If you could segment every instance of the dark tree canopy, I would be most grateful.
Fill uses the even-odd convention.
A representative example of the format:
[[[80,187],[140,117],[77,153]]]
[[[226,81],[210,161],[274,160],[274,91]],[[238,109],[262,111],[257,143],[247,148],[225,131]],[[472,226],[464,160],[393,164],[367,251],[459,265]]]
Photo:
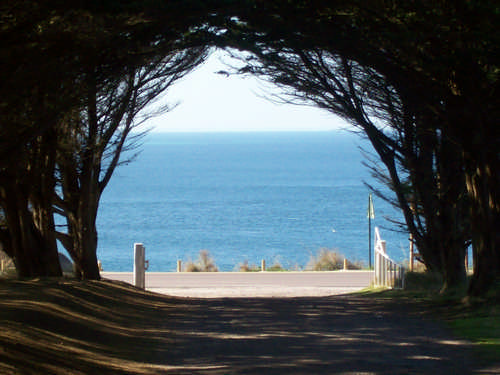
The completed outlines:
[[[474,250],[474,275],[469,292],[477,295],[487,288],[500,272],[500,178],[499,169],[500,129],[498,122],[500,107],[498,100],[499,86],[500,7],[493,1],[402,1],[357,0],[307,1],[297,0],[117,1],[68,2],[27,0],[22,2],[11,2],[1,8],[0,59],[3,65],[0,71],[0,165],[12,170],[15,161],[31,147],[33,141],[74,108],[78,108],[85,97],[85,78],[92,71],[97,82],[105,82],[123,76],[126,68],[142,66],[155,57],[167,55],[172,50],[200,46],[230,47],[268,57],[279,59],[297,51],[318,51],[342,58],[383,77],[384,84],[396,92],[407,113],[416,118],[413,126],[419,133],[429,128],[438,138],[456,146],[470,207],[471,237]],[[314,87],[294,87],[304,95],[312,95]],[[349,93],[332,101],[355,100],[355,96]],[[374,96],[372,100],[377,104],[381,99]]]

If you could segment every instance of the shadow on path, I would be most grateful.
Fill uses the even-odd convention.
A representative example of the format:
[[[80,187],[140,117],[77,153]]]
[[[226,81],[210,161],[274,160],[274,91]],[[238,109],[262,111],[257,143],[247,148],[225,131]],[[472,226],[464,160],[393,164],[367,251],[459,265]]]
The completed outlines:
[[[421,317],[408,305],[361,297],[343,296],[277,299],[265,298],[201,299],[171,298],[137,290],[125,284],[116,282],[93,282],[83,283],[51,281],[35,282],[0,282],[0,373],[49,373],[178,374],[322,374],[345,373],[394,374],[468,374],[480,372],[481,368],[473,358],[471,344],[456,340],[438,323]]]

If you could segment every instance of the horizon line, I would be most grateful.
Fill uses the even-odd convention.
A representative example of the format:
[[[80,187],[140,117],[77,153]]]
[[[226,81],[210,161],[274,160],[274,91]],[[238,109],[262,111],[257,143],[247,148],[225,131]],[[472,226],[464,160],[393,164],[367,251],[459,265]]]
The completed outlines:
[[[219,133],[298,133],[303,132],[301,133],[309,132],[307,133],[344,132],[352,132],[352,130],[339,128],[325,129],[273,129],[269,130],[261,129],[245,129],[233,130],[229,129],[219,130],[179,130],[175,130],[155,129],[153,128],[147,131],[148,134],[173,134],[177,133],[182,134],[191,133],[195,134],[198,133],[202,134]]]

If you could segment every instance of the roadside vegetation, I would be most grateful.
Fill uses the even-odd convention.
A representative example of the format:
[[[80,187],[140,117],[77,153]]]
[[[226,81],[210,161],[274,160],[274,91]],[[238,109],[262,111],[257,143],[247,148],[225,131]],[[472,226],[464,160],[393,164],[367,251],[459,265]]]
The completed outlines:
[[[261,271],[261,267],[255,264],[249,264],[248,260],[245,260],[237,266],[237,271],[242,272],[257,272]]]
[[[473,343],[474,347],[478,354],[479,358],[488,363],[498,362],[500,357],[500,283],[496,283],[490,288],[489,292],[480,298],[467,296],[467,288],[450,290],[442,294],[442,276],[435,272],[412,272],[406,274],[406,281],[404,290],[370,288],[358,293],[378,299],[389,300],[393,303],[407,303],[420,306],[415,310],[422,312],[430,317],[444,322],[458,338],[465,339]]]
[[[198,259],[194,262],[190,260],[187,263],[184,270],[186,272],[218,272],[218,268],[215,263],[208,250],[200,250],[198,257]]]
[[[317,271],[331,271],[344,269],[344,261],[346,261],[345,256],[339,253],[335,250],[326,248],[322,248],[318,250],[316,255],[311,256],[310,260],[306,266],[306,270]],[[348,260],[347,261],[346,265],[348,270],[358,270],[363,268],[362,262],[352,262]]]
[[[284,265],[279,259],[274,259],[270,265],[265,267],[265,271],[272,272],[299,271],[330,271],[343,270],[346,265],[346,270],[360,270],[364,268],[363,262],[346,260],[345,256],[334,249],[324,248],[320,248],[315,255],[311,255],[310,259],[305,268],[299,265],[289,266]],[[215,261],[208,250],[201,250],[196,261],[189,260],[183,269],[184,272],[217,272],[218,270]],[[235,271],[242,272],[257,272],[262,271],[262,265],[258,265],[254,263],[250,263],[246,259],[235,267]]]

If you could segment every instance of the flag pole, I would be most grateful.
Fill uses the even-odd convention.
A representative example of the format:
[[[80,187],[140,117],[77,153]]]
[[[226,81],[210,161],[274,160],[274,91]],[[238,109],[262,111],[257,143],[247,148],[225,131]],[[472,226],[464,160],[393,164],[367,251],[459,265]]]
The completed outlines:
[[[369,269],[372,269],[372,261],[371,248],[372,244],[371,239],[371,219],[375,219],[373,202],[372,198],[372,194],[370,192],[368,202],[367,216],[368,220],[368,249],[369,265]]]

